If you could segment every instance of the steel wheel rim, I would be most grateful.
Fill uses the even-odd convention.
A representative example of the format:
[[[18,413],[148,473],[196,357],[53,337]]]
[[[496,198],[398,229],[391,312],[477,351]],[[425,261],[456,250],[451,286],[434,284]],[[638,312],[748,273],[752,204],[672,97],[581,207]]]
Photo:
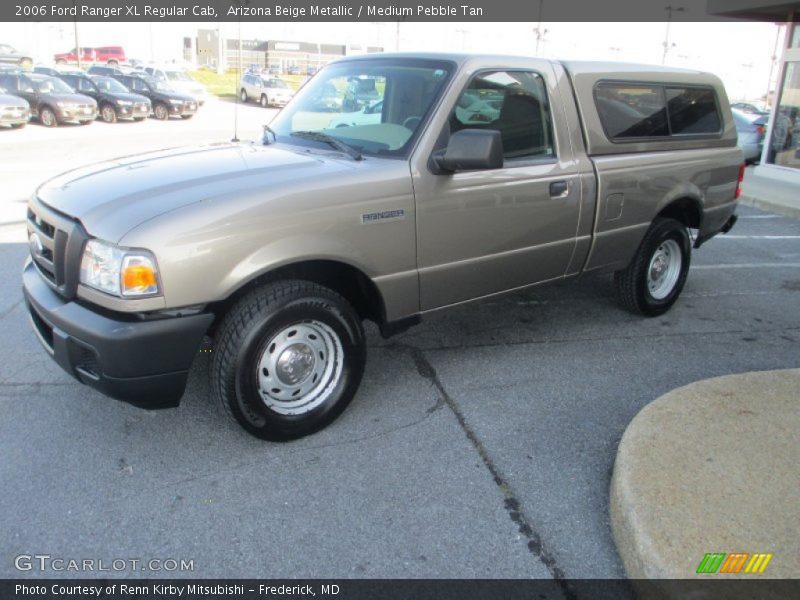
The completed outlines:
[[[157,118],[161,120],[165,119],[167,115],[167,111],[165,107],[164,107],[160,105],[156,107],[155,111]]]
[[[266,97],[262,95],[261,99],[261,103],[262,107],[267,107],[268,105],[268,101]]]
[[[112,108],[108,106],[105,106],[102,111],[103,120],[108,123],[113,122],[114,118],[114,112]]]
[[[42,121],[44,125],[48,127],[53,125],[54,118],[54,114],[50,111],[47,110],[42,112]]]
[[[672,292],[679,278],[683,260],[679,244],[675,240],[669,239],[659,244],[650,260],[647,271],[647,284],[650,295],[657,300],[663,300]]]
[[[260,395],[265,405],[273,411],[286,416],[306,413],[318,407],[328,399],[340,380],[343,370],[344,350],[338,334],[327,324],[314,320],[310,320],[287,326],[274,335],[264,346],[257,365],[256,376]]]

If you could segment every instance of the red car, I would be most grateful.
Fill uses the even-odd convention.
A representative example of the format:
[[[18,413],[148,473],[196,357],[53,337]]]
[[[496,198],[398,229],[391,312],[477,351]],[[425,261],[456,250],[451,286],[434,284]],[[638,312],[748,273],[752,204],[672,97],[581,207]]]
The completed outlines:
[[[117,65],[126,61],[125,53],[122,47],[118,46],[92,47],[84,47],[80,48],[80,58],[81,62],[92,63],[103,63],[111,65]],[[72,49],[71,51],[54,55],[54,59],[57,64],[77,63],[78,57],[76,49]]]

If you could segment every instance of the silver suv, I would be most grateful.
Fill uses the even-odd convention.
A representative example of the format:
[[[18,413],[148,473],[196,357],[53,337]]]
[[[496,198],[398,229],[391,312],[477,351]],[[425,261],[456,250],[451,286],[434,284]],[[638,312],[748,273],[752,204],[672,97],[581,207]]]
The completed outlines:
[[[113,397],[147,408],[175,406],[184,392],[188,372],[205,338],[210,338],[212,388],[227,412],[249,432],[264,439],[283,440],[307,435],[334,421],[357,393],[367,357],[363,320],[375,321],[385,337],[403,330],[433,311],[519,289],[574,278],[585,272],[612,272],[623,306],[645,316],[661,315],[677,301],[689,273],[691,252],[733,225],[744,163],[724,88],[716,76],[693,71],[619,64],[564,62],[517,57],[399,54],[347,58],[327,66],[308,83],[266,129],[263,143],[228,143],[123,158],[62,175],[42,185],[28,204],[31,255],[23,271],[23,288],[35,334],[55,361],[78,380]],[[382,108],[368,120],[335,126],[356,107],[322,101],[357,87]]]
[[[257,101],[263,107],[285,107],[294,94],[284,80],[274,77],[265,77],[256,73],[247,73],[243,75],[240,84],[240,98],[243,103],[249,100]]]

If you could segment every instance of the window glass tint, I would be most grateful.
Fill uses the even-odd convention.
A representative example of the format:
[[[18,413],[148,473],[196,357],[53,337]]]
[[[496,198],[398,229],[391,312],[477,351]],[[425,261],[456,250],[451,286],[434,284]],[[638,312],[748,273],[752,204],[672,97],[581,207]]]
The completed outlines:
[[[595,89],[595,101],[601,121],[609,138],[613,139],[624,138],[657,137],[669,135],[662,91],[660,86],[637,85],[633,84],[599,83]]]
[[[497,130],[501,133],[505,158],[540,157],[555,157],[550,110],[543,79],[536,73],[524,71],[491,71],[475,76],[460,97],[450,119],[451,133],[463,129],[482,129]]]
[[[685,134],[701,134],[718,133],[721,128],[720,116],[717,110],[714,92],[710,89],[698,88],[667,88],[666,93],[669,118],[672,135]]]
[[[800,169],[800,62],[792,61],[786,61],[784,75],[779,100],[775,108],[775,113],[767,157],[767,162],[789,168]]]

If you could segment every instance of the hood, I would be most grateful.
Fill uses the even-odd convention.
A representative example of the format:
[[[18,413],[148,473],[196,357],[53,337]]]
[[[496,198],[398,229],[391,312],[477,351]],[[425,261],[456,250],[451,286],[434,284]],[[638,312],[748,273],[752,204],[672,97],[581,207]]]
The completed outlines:
[[[57,102],[61,102],[79,104],[96,104],[96,101],[91,97],[81,94],[62,94],[46,94],[46,97]]]
[[[173,91],[155,90],[155,94],[171,99],[178,100],[185,102],[196,102],[196,99],[192,96],[186,94],[186,93],[173,88]]]
[[[134,93],[118,92],[104,92],[104,96],[105,95],[115,100],[120,100],[133,102],[138,103],[150,103],[150,100],[145,96],[138,94]]]
[[[217,145],[175,149],[118,159],[70,171],[46,182],[36,191],[39,199],[54,209],[79,220],[90,234],[116,243],[131,229],[162,214],[196,203],[251,193],[265,194],[283,184],[294,184],[316,175],[330,177],[343,170],[353,168],[351,161],[322,154],[301,153],[276,145],[264,146],[246,143]]]
[[[23,108],[27,110],[29,107],[27,101],[19,97],[4,94],[0,94],[0,106],[7,107],[16,107]]]

